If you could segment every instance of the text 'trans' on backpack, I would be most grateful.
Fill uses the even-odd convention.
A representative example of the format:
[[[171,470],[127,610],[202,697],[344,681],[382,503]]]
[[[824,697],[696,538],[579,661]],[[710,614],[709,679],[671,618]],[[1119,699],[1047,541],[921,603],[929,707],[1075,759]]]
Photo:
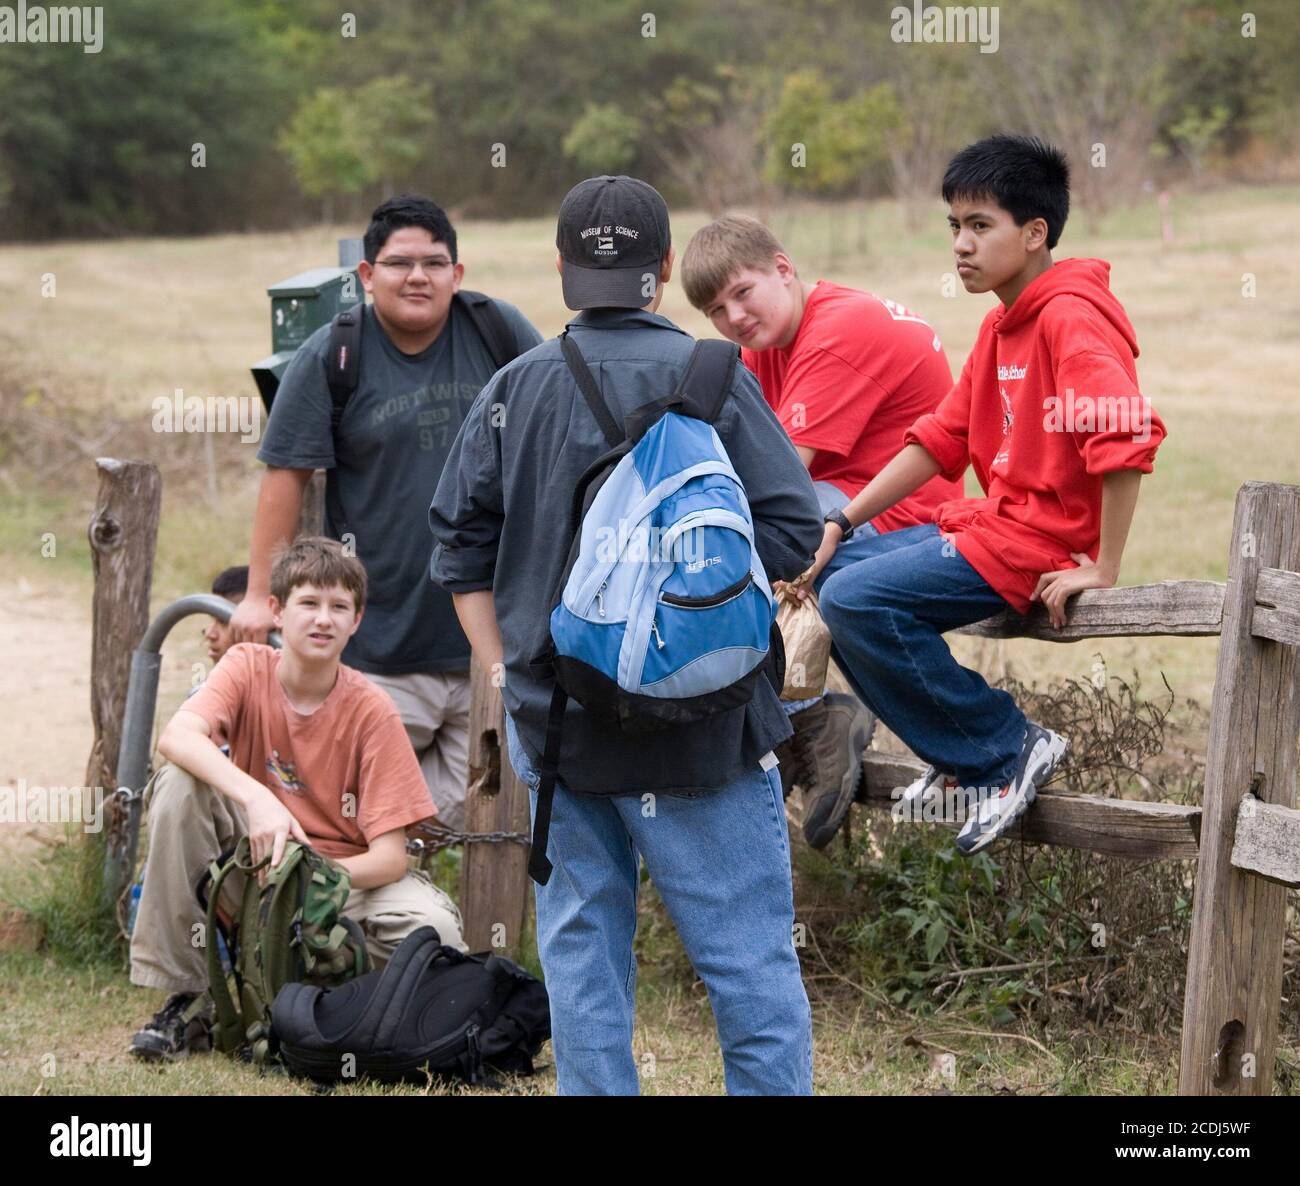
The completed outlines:
[[[206,913],[206,954],[210,995],[214,1010],[213,1047],[229,1054],[248,1048],[253,1061],[263,1062],[272,1053],[269,1046],[271,1004],[284,984],[301,981],[316,985],[336,985],[371,969],[364,936],[359,924],[341,914],[350,892],[350,877],[343,867],[295,841],[287,841],[280,865],[269,870],[269,856],[257,865],[252,862],[248,837],[243,837],[233,851],[214,861],[196,889]],[[238,907],[230,918],[224,914],[223,889],[237,882],[243,887]],[[222,934],[231,963],[229,978],[222,965],[215,936]],[[258,885],[257,872],[268,867],[265,885]]]
[[[629,731],[649,730],[700,720],[747,703],[769,660],[775,614],[773,596],[755,545],[754,527],[744,488],[713,425],[733,382],[737,349],[724,341],[698,341],[676,392],[635,410],[621,431],[575,343],[566,333],[560,337],[565,358],[610,447],[582,476],[573,495],[570,526],[572,542],[550,618],[550,648],[544,657],[555,675],[530,860],[530,875],[544,885],[552,869],[545,853],[566,702],[572,697],[589,713]]]
[[[366,1076],[377,1080],[426,1082],[424,1074],[455,1076],[474,1084],[482,1081],[487,1070],[532,1073],[534,1057],[550,1033],[549,1003],[544,985],[510,961],[489,953],[467,955],[442,944],[436,928],[424,925],[401,941],[386,966],[329,991],[299,983],[285,984],[272,1006],[272,1025],[280,1057],[290,1069],[324,1083]]]

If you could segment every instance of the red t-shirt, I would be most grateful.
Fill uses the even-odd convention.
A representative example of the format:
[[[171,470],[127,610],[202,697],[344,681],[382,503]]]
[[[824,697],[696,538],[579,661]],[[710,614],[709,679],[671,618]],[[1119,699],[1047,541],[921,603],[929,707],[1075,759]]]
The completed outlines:
[[[1135,361],[1138,351],[1132,324],[1108,287],[1109,265],[1101,260],[1071,259],[1056,264],[1029,284],[1008,309],[999,304],[986,317],[959,380],[934,414],[921,417],[907,433],[907,441],[919,443],[941,464],[945,476],[957,479],[971,463],[986,499],[958,498],[940,507],[935,520],[974,569],[1020,613],[1028,612],[1030,597],[1042,573],[1075,567],[1070,553],[1085,553],[1095,559],[1100,540],[1102,475],[1127,468],[1149,473],[1166,428],[1138,388]]]
[[[231,647],[182,709],[206,719],[216,743],[228,742],[233,763],[269,788],[304,829],[313,847],[328,857],[350,857],[364,852],[378,835],[419,822],[435,814],[432,801],[393,699],[356,670],[340,664],[336,685],[312,714],[301,714],[290,704],[277,675],[281,652],[265,645],[242,643]]]
[[[851,500],[902,449],[904,433],[919,416],[934,411],[952,385],[951,372],[937,333],[921,318],[896,302],[822,280],[809,293],[797,334],[789,346],[756,352],[742,348],[742,360],[759,379],[766,399],[795,445],[818,450],[809,471],[813,480],[830,482]],[[881,532],[933,521],[937,506],[962,494],[961,484],[938,476],[872,521]]]

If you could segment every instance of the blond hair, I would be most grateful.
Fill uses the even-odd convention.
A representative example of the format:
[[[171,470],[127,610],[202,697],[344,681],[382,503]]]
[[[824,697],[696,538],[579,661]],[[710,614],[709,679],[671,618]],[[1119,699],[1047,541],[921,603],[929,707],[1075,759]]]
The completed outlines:
[[[719,218],[697,231],[690,241],[683,256],[681,267],[682,285],[687,297],[695,308],[702,309],[712,301],[738,271],[749,268],[772,271],[776,253],[785,254],[783,247],[768,227],[756,219],[742,214],[730,214]]]
[[[353,594],[357,613],[364,608],[367,591],[367,575],[361,562],[353,556],[347,555],[338,541],[322,537],[303,537],[296,540],[276,557],[270,576],[270,592],[281,605],[285,607],[293,590],[302,585],[311,585],[324,590],[340,585]]]

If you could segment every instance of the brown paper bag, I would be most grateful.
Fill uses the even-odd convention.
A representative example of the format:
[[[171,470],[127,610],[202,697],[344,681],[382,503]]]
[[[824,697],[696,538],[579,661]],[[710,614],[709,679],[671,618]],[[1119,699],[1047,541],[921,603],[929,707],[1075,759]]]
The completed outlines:
[[[820,614],[816,594],[812,593],[803,601],[782,591],[777,597],[777,623],[782,635],[786,659],[785,680],[781,698],[790,702],[820,696],[825,689],[831,642],[830,634]]]

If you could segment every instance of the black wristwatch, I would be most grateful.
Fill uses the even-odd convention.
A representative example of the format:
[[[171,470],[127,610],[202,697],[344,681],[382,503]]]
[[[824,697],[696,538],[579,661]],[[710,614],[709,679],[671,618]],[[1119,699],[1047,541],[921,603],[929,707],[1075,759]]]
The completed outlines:
[[[856,530],[841,510],[834,509],[827,512],[824,516],[824,522],[834,523],[842,529],[842,542],[851,538]]]

